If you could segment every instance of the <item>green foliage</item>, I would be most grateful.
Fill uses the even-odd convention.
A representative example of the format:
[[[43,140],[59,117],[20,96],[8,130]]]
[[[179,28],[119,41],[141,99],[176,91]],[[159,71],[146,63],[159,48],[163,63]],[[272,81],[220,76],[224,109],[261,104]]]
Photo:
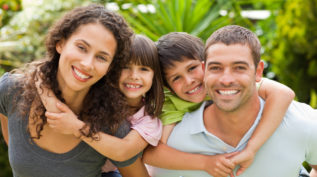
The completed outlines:
[[[0,63],[2,66],[6,66],[10,69],[21,65],[21,63],[25,63],[33,60],[38,59],[43,57],[45,52],[44,43],[44,39],[48,29],[60,15],[76,6],[80,5],[87,2],[79,0],[72,0],[68,1],[58,0],[54,1],[46,0],[40,1],[22,1],[23,10],[15,14],[15,16],[11,18],[10,23],[0,29]]]
[[[317,90],[317,22],[317,0],[292,0],[286,2],[283,9],[277,17],[277,34],[274,45],[272,49],[273,57],[272,62],[274,65],[273,69],[277,74],[282,82],[291,87],[296,92],[298,100],[303,102],[310,103],[311,90]]]
[[[234,1],[218,0],[171,0],[167,1],[162,0],[158,0],[153,2],[143,1],[143,4],[131,4],[131,7],[127,9],[121,9],[124,17],[131,25],[135,29],[136,33],[142,33],[156,41],[160,36],[175,31],[183,31],[199,37],[205,40],[209,37],[212,32],[221,27],[228,24],[238,23],[246,25],[251,25],[248,21],[240,17],[240,8]],[[224,15],[220,15],[219,11],[223,11]]]
[[[6,25],[9,21],[12,16],[18,11],[21,10],[21,0],[0,0],[0,27]]]

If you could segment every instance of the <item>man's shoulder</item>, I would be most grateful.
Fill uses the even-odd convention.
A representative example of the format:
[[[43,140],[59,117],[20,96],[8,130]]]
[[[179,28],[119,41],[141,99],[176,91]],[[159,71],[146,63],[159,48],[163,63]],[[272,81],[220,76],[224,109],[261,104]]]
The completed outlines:
[[[308,119],[317,121],[317,110],[312,108],[310,105],[303,103],[295,101],[292,101],[292,102],[289,107],[285,115],[285,117],[297,118],[302,119]]]

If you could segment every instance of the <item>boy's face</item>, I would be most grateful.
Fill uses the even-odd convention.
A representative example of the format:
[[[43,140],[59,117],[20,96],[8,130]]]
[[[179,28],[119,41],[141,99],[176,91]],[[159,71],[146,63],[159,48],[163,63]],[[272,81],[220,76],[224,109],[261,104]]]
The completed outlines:
[[[167,82],[170,87],[175,94],[182,99],[187,101],[192,102],[198,103],[203,101],[206,96],[206,92],[204,87],[203,80],[204,76],[203,65],[201,61],[196,59],[189,59],[185,57],[184,56],[183,61],[177,62],[177,61],[173,63],[174,65],[164,71]]]

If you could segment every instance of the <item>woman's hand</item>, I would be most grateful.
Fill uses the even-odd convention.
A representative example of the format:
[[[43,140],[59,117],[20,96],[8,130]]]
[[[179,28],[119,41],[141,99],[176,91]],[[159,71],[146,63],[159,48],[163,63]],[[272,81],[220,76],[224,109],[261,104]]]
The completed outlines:
[[[46,112],[45,115],[47,118],[48,125],[56,131],[63,134],[72,134],[78,137],[80,136],[79,128],[80,129],[84,126],[84,122],[83,122],[77,118],[77,117],[65,104],[61,103],[57,103],[56,106],[61,112],[59,113]]]

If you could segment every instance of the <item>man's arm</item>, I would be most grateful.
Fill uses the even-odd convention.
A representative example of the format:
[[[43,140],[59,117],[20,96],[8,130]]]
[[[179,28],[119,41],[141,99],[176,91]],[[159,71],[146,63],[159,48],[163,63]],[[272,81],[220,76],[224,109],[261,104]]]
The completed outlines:
[[[310,173],[310,177],[317,177],[317,165],[311,165],[312,169]]]
[[[149,177],[149,175],[146,169],[144,164],[140,158],[138,158],[134,163],[128,166],[119,168],[118,169],[123,177]]]
[[[0,118],[1,124],[2,134],[7,145],[8,145],[8,139],[9,141],[8,132],[8,121],[7,117],[2,114],[0,114]]]

